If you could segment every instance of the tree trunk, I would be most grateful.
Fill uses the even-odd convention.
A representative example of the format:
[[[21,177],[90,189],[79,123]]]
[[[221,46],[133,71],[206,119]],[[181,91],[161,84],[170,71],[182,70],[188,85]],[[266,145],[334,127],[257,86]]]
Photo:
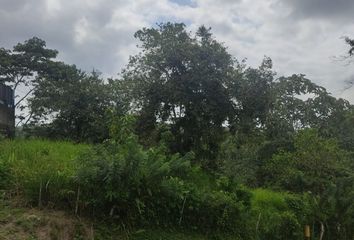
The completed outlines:
[[[39,195],[38,198],[38,207],[41,208],[42,206],[42,181],[40,181]]]
[[[77,195],[75,207],[75,215],[79,214],[78,213],[79,204],[80,194],[80,186],[79,186],[77,191]]]
[[[321,227],[320,232],[319,240],[322,240],[323,239],[324,231],[325,233],[325,228],[323,222],[320,222]]]

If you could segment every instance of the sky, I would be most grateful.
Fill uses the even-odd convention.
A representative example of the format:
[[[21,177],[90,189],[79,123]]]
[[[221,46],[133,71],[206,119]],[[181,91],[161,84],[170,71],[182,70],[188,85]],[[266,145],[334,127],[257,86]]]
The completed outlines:
[[[190,31],[195,31],[201,24],[211,28],[215,38],[226,45],[230,53],[239,60],[246,58],[249,65],[255,67],[260,64],[264,56],[272,57],[275,71],[280,75],[304,74],[314,82],[324,87],[336,97],[343,97],[354,103],[354,87],[346,90],[346,82],[354,79],[354,63],[350,65],[338,59],[348,51],[342,36],[350,36],[354,38],[354,0],[348,0],[0,0],[0,47],[9,48],[34,36],[41,38],[47,42],[47,47],[59,50],[59,60],[75,65],[87,71],[94,69],[101,71],[104,76],[116,77],[128,62],[129,56],[138,53],[137,42],[133,35],[138,30],[144,27],[153,27],[160,22],[184,22]]]

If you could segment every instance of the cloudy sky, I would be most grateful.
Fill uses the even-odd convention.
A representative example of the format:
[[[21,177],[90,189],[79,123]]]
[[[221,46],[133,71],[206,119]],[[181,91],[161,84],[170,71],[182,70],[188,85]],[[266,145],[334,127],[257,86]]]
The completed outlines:
[[[348,49],[341,36],[354,36],[354,0],[348,0],[0,0],[0,47],[8,48],[33,36],[38,36],[46,41],[48,47],[57,49],[60,53],[59,58],[68,63],[72,63],[86,70],[98,69],[106,76],[116,76],[127,62],[129,55],[137,52],[137,43],[133,36],[134,32],[143,27],[155,26],[159,22],[169,21],[186,23],[189,29],[193,31],[202,24],[210,26],[217,40],[224,42],[234,56],[239,59],[247,58],[250,65],[257,66],[265,54],[273,59],[275,70],[282,75],[288,75],[294,73],[302,73],[315,82],[325,87],[337,97],[343,97],[354,102],[354,89],[343,91],[346,81],[354,79],[354,64],[348,66],[345,62],[336,60],[340,55],[344,55]]]

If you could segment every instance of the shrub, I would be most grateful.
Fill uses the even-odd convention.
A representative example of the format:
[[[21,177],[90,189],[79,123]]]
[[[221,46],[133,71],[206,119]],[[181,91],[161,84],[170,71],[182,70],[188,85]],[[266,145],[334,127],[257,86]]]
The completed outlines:
[[[183,176],[190,172],[190,160],[194,157],[192,153],[181,156],[178,154],[167,154],[167,148],[162,144],[157,147],[146,150],[139,144],[137,138],[132,132],[129,126],[129,119],[123,119],[119,128],[115,129],[116,133],[115,137],[101,145],[94,147],[79,157],[78,161],[79,167],[76,177],[82,191],[81,206],[99,210],[104,215],[114,216],[132,222],[137,222],[141,223],[151,219],[151,212],[149,207],[153,207],[157,199],[162,194],[163,186],[169,178]]]
[[[303,225],[306,223],[303,216],[306,214],[306,210],[300,207],[301,198],[294,195],[284,193],[279,193],[263,189],[258,189],[253,191],[252,204],[253,225],[255,230],[255,239],[280,239],[278,240],[286,239],[302,239],[302,233]],[[307,204],[303,201],[303,205]]]
[[[189,153],[183,156],[176,154],[171,154],[162,140],[156,147],[145,149],[138,143],[138,139],[133,133],[129,124],[130,119],[122,119],[114,130],[113,138],[101,145],[94,147],[79,157],[78,161],[79,167],[76,178],[81,190],[80,205],[82,210],[87,211],[91,208],[95,215],[108,216],[133,225],[152,225],[164,227],[175,226],[207,232],[225,232],[239,234],[245,225],[246,202],[250,202],[245,191],[238,188],[225,177],[222,177],[217,181],[209,185],[209,177],[197,167],[190,164],[195,154]]]

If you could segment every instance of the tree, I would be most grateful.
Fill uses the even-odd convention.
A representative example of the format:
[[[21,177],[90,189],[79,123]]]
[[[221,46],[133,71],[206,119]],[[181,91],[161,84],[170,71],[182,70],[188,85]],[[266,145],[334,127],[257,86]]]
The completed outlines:
[[[265,126],[268,135],[271,139],[282,138],[286,139],[295,133],[295,131],[310,127],[319,129],[320,131],[324,133],[334,118],[350,109],[350,105],[348,101],[341,99],[336,99],[327,92],[325,88],[319,86],[312,82],[303,75],[298,75],[295,74],[288,77],[279,77],[272,85],[271,94],[272,98]]]
[[[345,233],[350,233],[352,228],[350,225],[353,220],[351,217],[343,217],[352,211],[352,201],[348,201],[347,197],[342,193],[352,194],[353,174],[352,162],[348,158],[348,152],[341,149],[334,139],[322,138],[314,128],[300,131],[296,136],[294,145],[295,149],[291,152],[284,152],[274,155],[272,159],[268,161],[264,168],[267,174],[267,182],[269,186],[281,188],[280,189],[309,195],[312,202],[312,211],[311,216],[320,227],[319,235],[323,237],[325,229],[330,230],[328,239],[332,239],[337,238]]]
[[[26,122],[30,119],[31,114],[24,110],[28,108],[26,100],[35,89],[38,76],[46,72],[47,71],[47,67],[58,54],[57,50],[47,49],[45,41],[42,40],[36,37],[34,37],[22,43],[19,43],[11,50],[0,48],[0,82],[11,86],[15,93],[16,97],[15,105],[16,109],[20,110],[20,114],[16,116],[19,120],[18,124]],[[21,91],[21,94],[17,93]]]
[[[258,68],[246,67],[244,62],[237,64],[231,81],[228,82],[228,91],[230,92],[230,96],[233,103],[233,115],[230,119],[230,127],[233,132],[237,131],[243,133],[250,133],[261,126],[265,124],[267,115],[271,106],[271,89],[275,73],[272,69],[272,61],[269,57],[265,57]]]
[[[29,101],[30,111],[33,117],[32,124],[42,124],[42,126],[47,126],[49,136],[57,138],[68,138],[77,141],[99,142],[108,137],[109,119],[109,112],[115,111],[115,106],[113,103],[113,98],[109,87],[95,70],[90,75],[78,69],[73,65],[69,65],[59,62],[53,62],[48,65],[47,73],[39,75],[36,81],[36,87]]]
[[[183,153],[193,150],[197,152],[199,159],[212,159],[216,156],[220,139],[223,131],[221,126],[232,112],[232,103],[229,97],[226,85],[232,75],[234,61],[224,46],[213,39],[210,30],[202,26],[193,37],[186,29],[184,24],[160,24],[157,28],[145,28],[139,31],[134,35],[142,42],[141,53],[131,58],[129,64],[123,73],[125,84],[129,86],[132,98],[139,116],[139,129],[140,135],[150,135],[156,128],[158,124],[168,124],[176,139],[176,143],[172,148],[176,151]],[[207,162],[208,167],[215,167],[215,163]]]
[[[295,150],[294,152],[284,152],[274,155],[272,160],[267,164],[266,168],[272,183],[271,184],[275,183],[285,189],[297,192],[307,192],[309,191],[316,195],[321,195],[326,189],[330,185],[334,182],[336,178],[340,176],[340,170],[345,162],[345,155],[344,153],[333,139],[326,139],[319,136],[318,131],[312,129],[308,129],[299,132],[296,136],[294,144]]]
[[[341,110],[339,107],[337,110],[332,116],[329,120],[327,125],[321,132],[324,136],[329,137],[336,138],[341,147],[349,151],[354,151],[354,110],[352,105],[350,105],[347,110]]]

